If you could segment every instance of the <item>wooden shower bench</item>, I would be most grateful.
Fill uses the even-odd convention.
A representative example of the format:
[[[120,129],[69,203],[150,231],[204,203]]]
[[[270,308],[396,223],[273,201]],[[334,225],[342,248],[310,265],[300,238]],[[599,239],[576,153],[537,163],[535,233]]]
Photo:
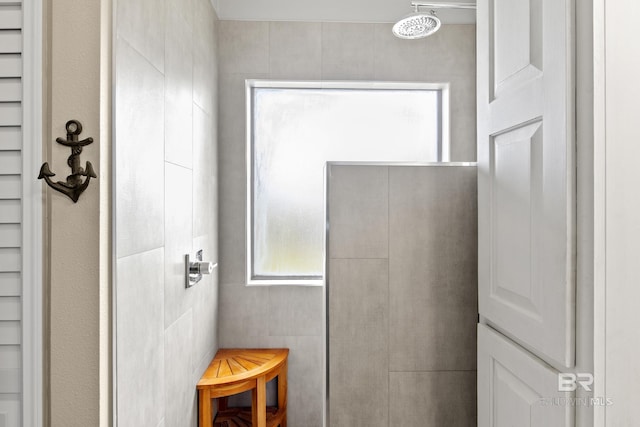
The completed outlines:
[[[220,349],[217,353],[198,383],[197,388],[199,396],[199,427],[211,427],[212,417],[212,399],[218,398],[218,409],[214,425],[224,427],[237,425],[259,427],[286,427],[287,383],[288,349]],[[247,390],[252,390],[252,406],[250,410],[242,408],[227,408],[227,397]],[[278,376],[278,408],[266,408],[266,383]]]

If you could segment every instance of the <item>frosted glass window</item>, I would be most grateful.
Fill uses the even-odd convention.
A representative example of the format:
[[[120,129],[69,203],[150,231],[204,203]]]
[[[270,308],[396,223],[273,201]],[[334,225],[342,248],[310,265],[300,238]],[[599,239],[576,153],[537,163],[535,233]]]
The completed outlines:
[[[250,279],[319,279],[323,276],[324,204],[324,165],[328,161],[432,162],[441,161],[441,90],[340,89],[270,88],[253,87],[252,91],[250,179],[251,216]]]

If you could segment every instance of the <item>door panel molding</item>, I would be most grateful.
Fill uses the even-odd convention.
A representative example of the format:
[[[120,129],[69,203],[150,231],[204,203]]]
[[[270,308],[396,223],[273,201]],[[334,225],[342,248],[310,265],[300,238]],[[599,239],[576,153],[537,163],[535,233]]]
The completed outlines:
[[[575,392],[558,392],[558,371],[554,370],[532,355],[489,327],[479,324],[478,329],[478,427],[574,427],[575,407],[570,400],[575,398]]]
[[[573,54],[574,29],[573,0],[479,0],[477,16],[478,116],[479,267],[479,312],[485,319],[535,351],[536,355],[556,367],[571,367],[575,365],[575,203],[574,73]]]
[[[502,133],[492,138],[491,173],[492,178],[491,205],[497,207],[491,215],[491,228],[490,257],[492,261],[490,297],[541,323],[542,317],[541,296],[539,290],[537,270],[536,253],[539,246],[534,231],[537,227],[535,207],[540,203],[540,190],[536,185],[539,181],[540,170],[534,166],[541,164],[539,160],[542,147],[542,120],[537,120]]]

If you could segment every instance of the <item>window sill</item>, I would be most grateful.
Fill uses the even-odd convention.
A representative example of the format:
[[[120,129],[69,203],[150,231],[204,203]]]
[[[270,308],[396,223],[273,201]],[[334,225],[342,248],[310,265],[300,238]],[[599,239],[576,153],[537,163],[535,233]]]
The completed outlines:
[[[248,279],[246,286],[302,286],[309,287],[324,286],[324,279],[257,279]]]

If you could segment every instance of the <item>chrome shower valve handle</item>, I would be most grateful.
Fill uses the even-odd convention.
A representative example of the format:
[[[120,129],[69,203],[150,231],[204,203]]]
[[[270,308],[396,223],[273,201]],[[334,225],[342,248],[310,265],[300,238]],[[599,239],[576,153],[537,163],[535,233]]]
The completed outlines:
[[[185,287],[190,288],[199,282],[204,274],[211,274],[217,265],[211,262],[203,261],[202,258],[203,250],[199,250],[196,254],[195,261],[191,261],[189,253],[185,255]]]

